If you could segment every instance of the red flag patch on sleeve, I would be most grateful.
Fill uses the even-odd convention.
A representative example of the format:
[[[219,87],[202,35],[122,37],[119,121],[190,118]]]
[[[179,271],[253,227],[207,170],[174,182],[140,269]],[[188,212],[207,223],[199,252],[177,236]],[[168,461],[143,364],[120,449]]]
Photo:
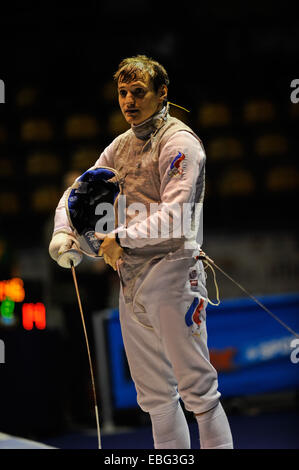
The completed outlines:
[[[183,153],[179,152],[173,160],[170,165],[170,169],[167,175],[171,177],[176,176],[176,177],[181,175],[183,170],[182,166],[182,162],[185,158],[185,156]]]

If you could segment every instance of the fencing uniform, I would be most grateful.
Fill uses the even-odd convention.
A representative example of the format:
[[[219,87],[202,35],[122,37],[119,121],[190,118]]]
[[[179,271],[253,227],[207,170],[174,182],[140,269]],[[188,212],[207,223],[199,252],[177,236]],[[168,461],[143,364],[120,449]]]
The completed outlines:
[[[157,428],[162,428],[161,416],[169,416],[168,422],[183,422],[178,407],[178,398],[182,398],[186,409],[196,414],[210,410],[218,405],[220,394],[218,390],[217,372],[210,363],[207,345],[206,315],[207,295],[203,266],[198,257],[202,239],[202,204],[204,195],[205,153],[200,140],[190,128],[176,118],[170,117],[166,107],[152,118],[120,135],[103,152],[94,166],[107,166],[116,169],[122,181],[122,191],[126,206],[125,214],[119,214],[120,223],[116,231],[124,251],[118,269],[121,284],[119,304],[120,320],[125,349],[132,377],[136,387],[138,404],[152,417],[155,446],[160,446]],[[62,198],[56,212],[54,231],[71,231],[64,209],[64,198]],[[170,436],[171,432],[166,430],[162,441],[171,447],[188,447],[188,440]],[[183,217],[188,212],[188,230],[183,230]],[[160,424],[154,426],[155,415]],[[168,234],[165,238],[165,227]]]

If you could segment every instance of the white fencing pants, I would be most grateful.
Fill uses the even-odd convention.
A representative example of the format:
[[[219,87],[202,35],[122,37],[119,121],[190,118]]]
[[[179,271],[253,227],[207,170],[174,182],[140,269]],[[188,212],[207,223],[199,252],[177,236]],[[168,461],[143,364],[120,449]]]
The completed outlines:
[[[162,413],[181,397],[187,410],[196,414],[204,412],[216,406],[219,400],[217,373],[210,362],[207,344],[206,316],[207,294],[205,286],[205,277],[202,262],[189,256],[171,260],[166,257],[149,264],[135,282],[131,297],[125,296],[123,287],[121,288],[119,305],[122,334],[131,375],[137,391],[137,401],[143,410],[152,414]]]

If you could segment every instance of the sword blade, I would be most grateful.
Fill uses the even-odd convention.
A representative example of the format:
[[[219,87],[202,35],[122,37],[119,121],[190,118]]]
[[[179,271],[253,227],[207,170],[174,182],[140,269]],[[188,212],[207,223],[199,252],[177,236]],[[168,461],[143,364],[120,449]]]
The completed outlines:
[[[227,278],[232,282],[256,303],[273,318],[278,322],[293,335],[298,338],[299,338],[299,334],[296,332],[288,325],[284,322],[276,315],[272,312],[261,302],[252,294],[239,283],[235,280],[220,267],[207,255],[205,253],[201,253],[201,255],[206,261],[210,263],[218,270]]]
[[[95,412],[97,429],[98,444],[98,448],[101,449],[101,438],[99,420],[97,401],[95,384],[93,368],[90,351],[89,343],[88,338],[82,306],[81,300],[78,287],[75,269],[73,262],[71,260],[71,269],[77,297],[84,333],[86,344],[88,356],[90,372],[92,385]]]

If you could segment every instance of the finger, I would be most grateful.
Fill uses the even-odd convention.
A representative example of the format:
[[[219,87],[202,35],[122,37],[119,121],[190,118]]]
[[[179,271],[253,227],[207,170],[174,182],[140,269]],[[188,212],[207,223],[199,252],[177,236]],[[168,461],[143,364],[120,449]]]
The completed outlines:
[[[115,264],[112,259],[113,258],[111,258],[107,255],[105,253],[104,258],[105,261],[107,265],[108,263],[115,271],[116,269]]]
[[[104,240],[104,239],[106,236],[106,234],[99,232],[95,232],[95,234],[94,234],[96,238],[100,240]]]
[[[110,264],[111,262],[110,258],[105,252],[103,256],[104,258],[104,260],[106,264]]]
[[[116,270],[116,265],[115,260],[114,262],[111,258],[110,261],[110,263],[109,263],[111,267],[112,267],[115,272]]]
[[[73,241],[69,240],[61,246],[58,251],[58,255],[60,255],[65,252],[71,249],[72,245],[72,242]]]
[[[74,241],[71,246],[71,249],[78,250],[78,252],[80,247],[78,247],[78,246]]]

